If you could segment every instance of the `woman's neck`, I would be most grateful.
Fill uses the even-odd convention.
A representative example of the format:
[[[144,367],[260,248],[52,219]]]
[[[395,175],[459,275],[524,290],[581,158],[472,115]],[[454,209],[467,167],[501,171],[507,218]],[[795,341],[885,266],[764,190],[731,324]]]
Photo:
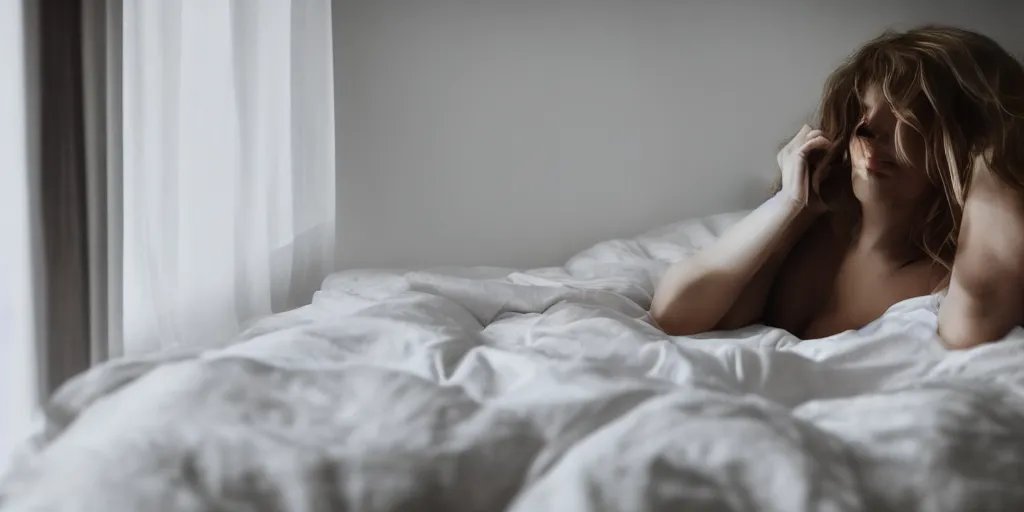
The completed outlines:
[[[860,220],[854,233],[851,248],[854,252],[879,256],[898,267],[921,258],[921,251],[912,241],[913,212],[900,212],[868,207],[862,207]]]

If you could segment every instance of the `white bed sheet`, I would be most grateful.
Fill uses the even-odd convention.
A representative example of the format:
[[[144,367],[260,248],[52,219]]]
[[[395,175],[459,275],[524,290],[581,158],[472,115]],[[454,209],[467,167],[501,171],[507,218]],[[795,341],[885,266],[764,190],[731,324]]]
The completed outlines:
[[[802,343],[784,331],[759,326],[692,337],[671,338],[650,325],[646,312],[655,282],[668,264],[712,240],[741,213],[681,223],[634,239],[605,242],[574,257],[563,267],[520,272],[496,268],[438,269],[429,272],[353,271],[331,275],[310,306],[267,318],[231,343],[106,363],[69,382],[48,405],[48,428],[33,441],[1,486],[3,511],[52,510],[125,511],[148,510],[699,510],[1024,510],[1024,330],[1017,328],[1004,341],[963,352],[945,352],[934,335],[939,296],[921,297],[895,304],[883,317],[862,329]]]

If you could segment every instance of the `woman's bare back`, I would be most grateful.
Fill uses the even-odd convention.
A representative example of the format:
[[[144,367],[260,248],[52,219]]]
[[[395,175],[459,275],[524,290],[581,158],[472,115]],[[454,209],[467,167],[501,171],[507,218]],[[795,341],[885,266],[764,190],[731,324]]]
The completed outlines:
[[[819,338],[862,327],[880,316],[892,305],[903,300],[932,293],[942,281],[946,271],[926,259],[899,267],[886,263],[882,258],[868,252],[859,253],[850,249],[849,241],[838,234],[825,218],[813,225],[790,253],[772,284],[764,314],[764,323],[785,329],[804,339]]]

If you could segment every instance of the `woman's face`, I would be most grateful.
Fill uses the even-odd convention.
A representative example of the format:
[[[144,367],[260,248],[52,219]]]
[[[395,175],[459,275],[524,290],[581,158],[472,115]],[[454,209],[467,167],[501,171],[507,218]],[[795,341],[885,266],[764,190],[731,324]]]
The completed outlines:
[[[872,86],[862,99],[864,114],[849,144],[852,173],[852,186],[855,195],[862,205],[872,203],[892,208],[904,208],[913,207],[933,189],[924,169],[924,142],[921,136],[911,127],[899,122],[877,86]],[[898,156],[897,139],[902,146],[908,159],[902,161]]]

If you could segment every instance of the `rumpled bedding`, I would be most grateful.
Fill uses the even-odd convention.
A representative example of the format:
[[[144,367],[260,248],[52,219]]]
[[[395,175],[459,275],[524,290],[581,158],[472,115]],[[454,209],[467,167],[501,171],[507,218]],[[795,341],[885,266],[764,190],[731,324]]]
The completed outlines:
[[[1024,330],[1017,328],[1003,341],[963,352],[946,352],[935,337],[938,295],[899,302],[868,327],[804,342],[781,330],[761,326],[689,337],[668,337],[651,324],[647,311],[656,281],[667,266],[711,241],[743,213],[678,223],[633,239],[602,242],[571,259],[564,267],[521,271],[496,268],[452,268],[427,271],[347,271],[330,276],[308,306],[266,318],[231,342],[196,346],[101,364],[64,385],[46,406],[46,426],[29,442],[0,487],[0,511],[158,511],[511,510],[721,510],[794,511],[1024,510]]]

